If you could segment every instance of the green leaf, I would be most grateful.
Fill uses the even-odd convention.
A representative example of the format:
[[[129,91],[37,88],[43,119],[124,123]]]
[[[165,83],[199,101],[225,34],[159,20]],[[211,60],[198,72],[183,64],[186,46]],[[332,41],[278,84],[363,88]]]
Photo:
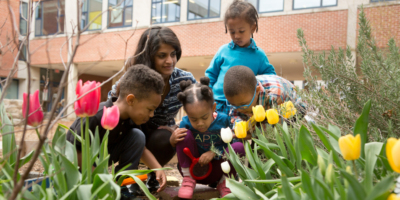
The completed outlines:
[[[281,177],[282,181],[282,191],[284,194],[287,200],[288,199],[293,200],[300,199],[300,196],[295,193],[289,183],[289,181],[288,181],[286,176],[283,176]]]
[[[62,167],[66,174],[66,176],[65,177],[68,188],[68,190],[72,189],[81,179],[81,174],[78,169],[77,164],[74,165],[70,160],[63,155],[61,154],[59,155],[62,161]]]
[[[374,173],[373,173],[378,156],[380,153],[382,149],[383,143],[376,142],[372,142],[365,145],[365,156],[366,160],[365,171],[365,178],[363,184],[364,182],[365,190],[367,191],[371,191],[373,186],[373,183]]]
[[[344,170],[339,168],[340,172],[341,170],[341,175],[347,180],[349,184],[348,199],[365,199],[366,197],[366,193],[363,187],[354,176],[348,173]]]
[[[293,164],[296,160],[296,154],[295,149],[293,145],[292,141],[288,132],[288,130],[286,122],[285,121],[283,127],[279,125],[277,126],[281,129],[284,141],[289,150],[290,158],[290,159]]]
[[[273,159],[269,159],[268,161],[264,163],[262,167],[265,173],[265,174],[269,172],[270,168],[275,164],[275,161]]]
[[[283,157],[288,158],[288,157],[287,153],[286,148],[280,135],[277,131],[276,127],[275,126],[274,131],[276,140],[280,148],[281,153]]]
[[[0,104],[0,132],[2,136],[2,151],[3,159],[6,158],[7,162],[11,164],[15,163],[17,158],[17,154],[16,143],[15,139],[14,128],[11,121],[7,115],[2,101]],[[1,96],[1,91],[0,94]]]
[[[333,194],[332,193],[326,184],[318,178],[315,178],[314,180],[322,189],[322,190],[324,193],[325,198],[328,199],[333,200],[334,198]]]
[[[102,162],[108,154],[108,147],[107,149],[108,144],[108,140],[109,130],[107,130],[105,134],[101,143],[99,155],[99,162]]]
[[[100,138],[99,133],[98,126],[96,126],[95,132],[95,136],[96,137],[92,138],[91,147],[91,159],[96,158],[97,158],[98,154],[99,154],[100,146]]]
[[[237,198],[240,199],[244,200],[245,199],[260,199],[260,197],[255,194],[250,188],[234,180],[230,179],[226,179],[226,185]]]
[[[294,176],[293,172],[289,169],[285,162],[280,158],[273,152],[271,151],[265,143],[257,139],[253,139],[254,143],[255,142],[263,149],[266,156],[274,160],[279,167],[288,177],[292,177]]]
[[[260,191],[256,189],[254,189],[256,194],[262,198],[259,199],[264,200],[269,200],[269,198],[267,197],[262,193]]]
[[[299,146],[300,153],[302,157],[302,159],[307,161],[314,166],[318,165],[317,164],[317,155],[318,155],[315,149],[314,150],[314,145],[311,134],[310,133],[306,128],[307,127],[302,126],[300,129],[298,138],[297,138]]]
[[[360,134],[361,138],[361,157],[364,157],[364,146],[367,141],[368,137],[367,132],[368,132],[369,114],[371,106],[371,100],[368,100],[365,104],[362,112],[360,116],[357,120],[354,127],[354,136],[358,134]]]
[[[378,199],[387,193],[388,195],[393,187],[394,187],[395,179],[393,176],[389,176],[387,177],[386,177],[378,183],[372,189],[370,193],[368,194],[367,199],[368,200],[376,200]],[[387,195],[386,197],[383,199],[387,199]]]
[[[113,180],[113,178],[111,174],[98,174],[94,177],[93,182],[93,186],[91,190],[92,194],[91,196],[93,197],[97,194],[97,198],[103,198],[109,194],[109,198],[106,199],[113,199],[110,197],[114,197],[114,199],[120,199],[120,188]]]
[[[313,189],[313,183],[312,185],[310,177],[309,175],[305,170],[301,169],[300,168],[301,172],[301,177],[302,187],[309,197],[310,199],[317,200],[317,198]]]
[[[269,184],[270,183],[280,183],[283,181],[280,179],[273,179],[271,180],[243,180],[246,182],[261,183]],[[290,182],[299,182],[301,181],[301,177],[289,177],[286,179]]]
[[[73,199],[71,198],[71,194],[72,194],[82,185],[77,184],[79,185],[75,185],[73,188],[69,189],[69,191],[58,200],[62,200]]]
[[[54,167],[55,176],[54,178],[54,182],[56,186],[57,184],[59,191],[58,189],[59,195],[65,195],[63,194],[67,193],[68,189],[67,185],[66,180],[63,173],[64,172],[61,168],[60,164],[57,159],[56,154],[53,148],[50,148],[51,153],[52,157],[52,162],[51,162]]]
[[[86,184],[82,185],[79,185],[78,190],[77,188],[77,193],[78,199],[85,200],[89,200],[91,196],[91,189],[93,185],[91,184]]]
[[[108,168],[109,154],[102,162],[98,164],[93,172],[93,177],[94,177],[98,174],[103,174],[108,173]]]

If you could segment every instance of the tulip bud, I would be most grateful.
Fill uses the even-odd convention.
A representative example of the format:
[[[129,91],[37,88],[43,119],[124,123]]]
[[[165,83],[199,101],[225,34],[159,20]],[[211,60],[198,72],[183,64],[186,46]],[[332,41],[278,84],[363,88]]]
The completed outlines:
[[[82,87],[82,80],[79,80],[76,87],[76,92],[77,98],[80,98],[80,99],[75,102],[74,106],[76,115],[80,117],[89,117],[93,116],[97,113],[99,106],[100,101],[101,93],[100,83],[93,81],[86,81]],[[86,93],[95,88],[97,88],[91,92],[87,94],[81,98],[80,97]]]
[[[236,122],[235,127],[235,133],[236,137],[240,139],[241,138],[245,138],[247,135],[247,122],[243,121],[239,121],[241,122]]]
[[[394,172],[400,173],[400,156],[398,155],[400,151],[400,139],[390,138],[387,140],[386,149],[386,155],[389,163]]]
[[[111,130],[115,128],[118,124],[120,116],[119,108],[115,105],[114,106],[107,108],[104,105],[103,111],[103,115],[101,120],[101,124],[104,129]]]
[[[222,162],[221,165],[222,170],[224,173],[229,174],[230,170],[231,170],[230,165],[228,162],[229,161],[224,161],[226,162]]]
[[[266,116],[265,115],[265,110],[263,106],[259,105],[255,106],[252,109],[254,118],[257,122],[261,122],[264,121]]]
[[[333,165],[331,164],[329,164],[326,170],[325,177],[325,181],[329,184],[331,184],[333,181],[334,172],[333,169]]]
[[[226,143],[230,143],[232,141],[232,137],[233,137],[231,129],[229,127],[227,128],[222,128],[221,131],[221,139]]]
[[[42,121],[44,117],[43,111],[42,111],[39,99],[39,90],[37,90],[32,94],[30,94],[29,99],[29,110],[28,115],[27,124],[34,127],[38,126]],[[23,93],[23,98],[22,113],[24,118],[26,118],[27,102],[27,98],[28,98],[26,93]]]
[[[295,115],[297,111],[297,109],[296,109],[291,101],[288,101],[286,102],[281,105],[282,111],[282,116],[286,118],[287,119]]]
[[[359,158],[361,153],[361,139],[360,134],[358,134],[354,137],[353,135],[349,134],[348,135],[340,137],[338,141],[340,149],[344,159],[347,160],[355,160]]]
[[[324,160],[318,153],[318,158],[317,162],[318,162],[319,169],[322,175],[324,175],[326,170],[326,165]]]
[[[266,115],[268,123],[272,125],[277,124],[279,121],[279,115],[276,109],[269,109],[266,111]]]

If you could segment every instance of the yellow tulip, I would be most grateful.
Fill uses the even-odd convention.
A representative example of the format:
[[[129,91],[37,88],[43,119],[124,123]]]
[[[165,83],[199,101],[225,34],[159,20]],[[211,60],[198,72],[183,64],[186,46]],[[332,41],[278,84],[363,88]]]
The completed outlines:
[[[393,193],[389,195],[387,199],[388,200],[400,200],[400,196]]]
[[[265,120],[265,110],[263,106],[259,105],[252,107],[253,114],[254,118],[257,122],[261,122]]]
[[[345,160],[355,160],[359,158],[360,157],[361,149],[361,139],[360,134],[358,134],[354,137],[353,135],[349,134],[348,135],[340,137],[338,143],[339,141],[339,146],[342,154]]]
[[[329,164],[326,170],[325,175],[325,181],[330,184],[332,183],[334,176],[333,165],[331,164]]]
[[[320,171],[322,175],[324,175],[326,170],[326,165],[324,160],[318,153],[318,157],[317,161],[319,168]]]
[[[400,173],[400,158],[398,154],[400,151],[400,139],[390,138],[389,138],[386,145],[386,155],[389,163],[391,167],[395,172]]]
[[[239,122],[237,122],[235,126],[235,134],[237,138],[245,138],[247,135],[247,124],[248,126],[247,122],[243,121]]]
[[[287,119],[295,115],[297,111],[297,109],[296,109],[291,101],[288,101],[286,102],[281,105],[282,111],[282,116],[286,118]]]
[[[272,125],[277,124],[279,121],[279,115],[276,109],[269,109],[266,111],[266,115],[268,123]]]

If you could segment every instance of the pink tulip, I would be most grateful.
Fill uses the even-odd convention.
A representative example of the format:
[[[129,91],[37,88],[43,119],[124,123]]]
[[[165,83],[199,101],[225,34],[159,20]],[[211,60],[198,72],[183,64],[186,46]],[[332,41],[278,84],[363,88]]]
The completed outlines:
[[[82,80],[79,80],[77,85],[76,88],[76,94],[78,99],[79,97],[80,99],[76,101],[74,106],[76,115],[80,117],[89,117],[93,116],[97,113],[99,106],[101,94],[101,88],[99,87],[100,83],[99,82],[91,81],[86,81],[82,87]],[[97,87],[97,89],[80,98],[80,97],[87,92]]]
[[[120,116],[119,108],[118,107],[114,105],[114,106],[107,108],[104,106],[102,119],[101,120],[101,124],[104,129],[111,130],[115,128],[118,124]]]
[[[44,117],[43,111],[42,111],[39,99],[39,90],[37,90],[32,94],[30,94],[29,101],[29,112],[27,122],[28,125],[36,127],[37,126],[41,123]],[[25,93],[23,93],[23,98],[22,113],[24,118],[26,117],[27,101],[27,94]]]

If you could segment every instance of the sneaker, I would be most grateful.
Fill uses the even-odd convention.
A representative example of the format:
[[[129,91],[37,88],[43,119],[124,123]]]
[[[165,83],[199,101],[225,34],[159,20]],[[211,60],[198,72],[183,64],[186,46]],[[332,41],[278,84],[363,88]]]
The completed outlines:
[[[178,197],[180,198],[187,199],[191,199],[193,195],[193,193],[196,183],[196,181],[192,178],[188,176],[185,176],[183,179],[181,186],[180,190],[179,188]]]
[[[226,196],[226,195],[231,193],[231,190],[230,189],[226,187],[226,181],[225,179],[222,183],[218,184],[217,189],[220,193],[220,197],[222,198],[222,197]]]
[[[146,184],[147,187],[151,193],[155,193],[160,187],[159,183],[156,179],[156,174],[153,172],[152,172],[148,174],[148,178]]]

